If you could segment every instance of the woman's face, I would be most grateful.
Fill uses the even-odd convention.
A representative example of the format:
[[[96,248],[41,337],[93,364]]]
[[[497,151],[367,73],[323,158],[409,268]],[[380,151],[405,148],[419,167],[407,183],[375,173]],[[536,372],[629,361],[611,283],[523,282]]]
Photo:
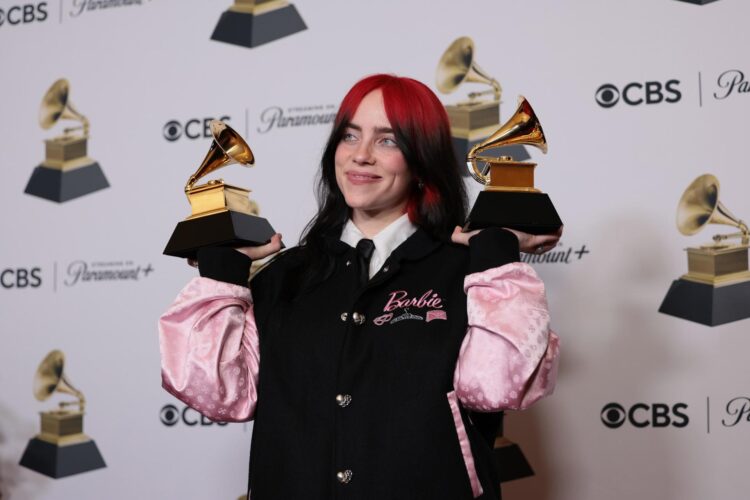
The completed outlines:
[[[378,89],[373,91],[364,97],[347,127],[335,153],[335,169],[337,184],[344,196],[347,204],[352,210],[352,218],[356,221],[359,216],[387,220],[394,220],[405,212],[412,181],[412,176],[402,153],[396,143],[395,136],[385,110],[382,91]]]

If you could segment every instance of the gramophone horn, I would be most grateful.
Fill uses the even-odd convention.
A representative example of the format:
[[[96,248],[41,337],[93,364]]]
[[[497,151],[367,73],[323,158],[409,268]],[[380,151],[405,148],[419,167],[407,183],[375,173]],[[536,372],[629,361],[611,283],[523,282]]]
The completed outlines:
[[[73,106],[69,99],[69,91],[70,87],[69,82],[65,79],[60,79],[53,83],[44,96],[40,108],[39,121],[42,128],[46,130],[50,128],[61,119],[73,120],[81,122],[84,128],[84,134],[87,135],[89,124],[87,118],[77,111]]]
[[[676,220],[678,230],[685,235],[692,235],[698,233],[706,224],[722,224],[736,227],[746,232],[748,227],[738,218],[731,213],[719,200],[720,185],[718,179],[710,174],[704,174],[695,179],[684,192],[678,204]]]
[[[185,189],[187,192],[202,177],[216,170],[231,164],[238,163],[245,166],[252,166],[254,163],[254,156],[251,149],[240,135],[230,127],[223,122],[218,120],[211,120],[210,127],[213,137],[213,141],[207,154],[200,166],[196,171],[189,179]]]
[[[470,37],[460,37],[453,42],[444,53],[439,62],[436,73],[437,88],[443,93],[451,93],[464,82],[484,83],[493,87],[496,99],[499,99],[500,89],[499,83],[480,68],[474,60],[474,43]]]
[[[33,386],[33,392],[36,399],[43,402],[56,392],[66,393],[78,397],[80,409],[82,412],[84,408],[85,399],[82,393],[78,390],[68,381],[63,372],[64,366],[64,354],[58,350],[52,350],[44,359],[40,364],[35,374]]]
[[[527,100],[520,95],[518,108],[510,119],[488,138],[471,149],[467,157],[467,168],[474,179],[486,185],[489,181],[489,177],[479,170],[476,164],[476,155],[484,151],[510,145],[530,145],[539,148],[543,153],[547,153],[547,142],[541,125],[534,111]]]

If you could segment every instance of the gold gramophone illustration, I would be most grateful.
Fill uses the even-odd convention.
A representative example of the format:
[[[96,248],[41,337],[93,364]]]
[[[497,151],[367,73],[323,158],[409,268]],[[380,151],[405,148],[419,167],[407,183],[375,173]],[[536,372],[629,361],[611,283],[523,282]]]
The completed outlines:
[[[46,150],[46,159],[35,168],[25,189],[25,193],[58,202],[63,202],[108,187],[108,183],[99,164],[87,156],[87,143],[89,135],[89,120],[76,110],[69,99],[70,85],[66,79],[58,79],[46,92],[41,103],[39,121],[43,129],[49,129],[61,120],[71,120],[80,122],[80,126],[64,128],[62,135],[45,140]]]
[[[250,48],[258,46],[306,29],[307,26],[293,5],[284,0],[235,0],[233,5],[221,15],[210,39]]]
[[[466,222],[465,229],[469,230],[491,226],[511,228],[534,234],[552,233],[561,227],[562,223],[548,195],[534,187],[534,172],[536,163],[515,160],[509,156],[490,157],[477,155],[486,151],[513,145],[531,145],[547,153],[547,142],[540,123],[529,103],[524,97],[520,97],[518,107],[513,116],[487,139],[473,146],[466,157],[466,165],[471,176],[486,188],[480,192]]]
[[[42,361],[35,374],[33,392],[36,399],[43,402],[55,393],[65,393],[76,397],[78,401],[64,401],[59,403],[59,409],[41,412],[41,432],[30,440],[20,461],[20,465],[54,478],[58,478],[105,467],[107,467],[94,441],[83,433],[83,420],[85,405],[85,399],[82,393],[69,382],[64,374],[65,356],[60,350],[53,350]],[[77,409],[69,408],[77,405]]]
[[[254,156],[250,148],[241,136],[222,121],[214,120],[209,124],[214,139],[203,161],[194,174],[190,176],[185,187],[185,192],[193,212],[183,221],[178,223],[164,251],[166,255],[194,258],[199,247],[219,245],[236,246],[249,246],[267,243],[275,232],[266,219],[257,216],[258,208],[249,198],[249,190],[227,184],[221,179],[208,181],[204,184],[196,186],[196,182],[203,177],[219,169],[235,163],[249,167],[254,164]]]
[[[728,210],[719,199],[720,184],[717,178],[710,174],[704,174],[695,179],[684,192],[678,204],[676,221],[678,230],[684,235],[694,235],[710,224],[720,224],[736,227],[740,231],[729,234],[718,234],[713,236],[713,243],[686,249],[688,260],[688,272],[673,282],[659,310],[664,313],[710,326],[714,326],[750,317],[750,272],[748,268],[748,251],[750,236],[747,225]],[[735,238],[740,241],[730,243]]]

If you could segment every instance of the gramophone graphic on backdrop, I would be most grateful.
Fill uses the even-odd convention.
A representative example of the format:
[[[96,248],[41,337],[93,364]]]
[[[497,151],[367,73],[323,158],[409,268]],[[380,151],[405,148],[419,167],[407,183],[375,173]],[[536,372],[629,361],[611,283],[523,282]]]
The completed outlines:
[[[258,206],[249,199],[249,190],[227,184],[221,179],[209,181],[201,185],[195,185],[199,179],[221,168],[236,163],[249,167],[253,165],[255,160],[251,149],[240,135],[225,123],[218,120],[211,120],[210,127],[213,137],[213,141],[203,161],[194,174],[190,176],[185,187],[185,193],[191,206],[192,212],[184,221],[178,223],[163,253],[172,256],[193,258],[199,248],[212,245],[245,246],[259,245],[268,242],[275,232],[267,220],[257,216]]]
[[[235,0],[234,4],[222,14],[210,39],[237,45],[252,48],[307,29],[306,25],[294,6],[283,0]]]
[[[25,189],[25,193],[58,202],[64,202],[108,187],[109,184],[98,163],[87,156],[87,143],[89,135],[89,120],[76,110],[69,99],[70,85],[66,79],[58,79],[44,95],[40,109],[39,121],[43,129],[49,129],[61,120],[72,120],[80,122],[80,126],[64,128],[62,135],[45,140],[46,158],[40,165],[35,168]]]
[[[473,40],[469,37],[464,36],[453,41],[440,58],[436,72],[436,86],[441,93],[450,94],[465,84],[475,83],[491,87],[481,91],[473,91],[468,94],[468,99],[454,104],[444,105],[450,121],[454,148],[459,161],[464,158],[471,148],[491,135],[500,125],[500,109],[502,90],[500,83],[477,64],[475,57],[475,48]],[[522,146],[510,146],[505,151],[519,161],[531,158]]]
[[[20,465],[54,478],[59,478],[105,467],[107,467],[94,441],[83,433],[83,420],[85,405],[85,399],[82,393],[70,384],[63,372],[65,361],[64,354],[58,350],[52,350],[40,364],[35,374],[33,392],[36,399],[43,402],[55,393],[66,393],[76,397],[77,401],[61,401],[57,410],[41,412],[41,432],[30,440],[20,461]],[[68,409],[69,406],[78,406],[77,410]]]
[[[711,174],[704,174],[695,179],[683,193],[677,208],[677,228],[684,235],[694,235],[710,224],[722,224],[736,227],[740,232],[713,235],[713,244],[687,248],[688,272],[673,282],[659,309],[660,312],[709,326],[715,326],[750,317],[750,272],[748,268],[748,251],[750,236],[747,225],[731,213],[719,200],[719,180]],[[739,242],[727,242],[738,238]]]

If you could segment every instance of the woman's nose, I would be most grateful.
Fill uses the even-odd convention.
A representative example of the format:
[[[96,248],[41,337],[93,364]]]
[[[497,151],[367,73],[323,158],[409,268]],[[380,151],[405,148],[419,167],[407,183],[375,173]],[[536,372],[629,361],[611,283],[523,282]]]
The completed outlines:
[[[359,164],[370,164],[374,161],[372,149],[372,144],[368,141],[363,140],[358,144],[356,149],[354,153],[354,161]]]

